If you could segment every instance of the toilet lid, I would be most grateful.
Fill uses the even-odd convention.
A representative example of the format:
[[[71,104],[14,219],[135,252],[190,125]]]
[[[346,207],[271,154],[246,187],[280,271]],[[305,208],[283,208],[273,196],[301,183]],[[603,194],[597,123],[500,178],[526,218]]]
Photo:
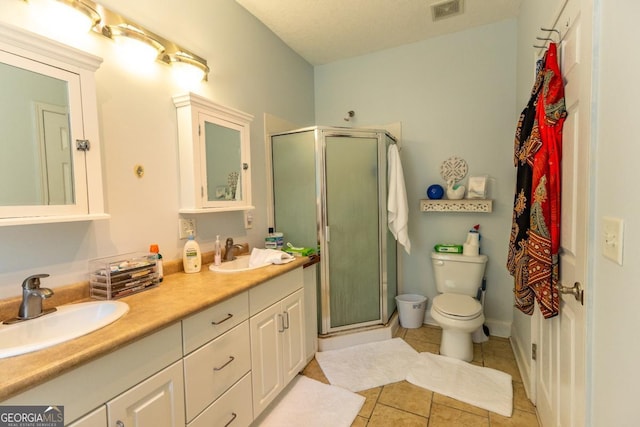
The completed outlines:
[[[478,317],[482,312],[482,306],[479,301],[467,295],[456,294],[452,293],[447,293],[436,296],[433,301],[433,308],[443,315],[459,318],[464,318],[468,319]]]

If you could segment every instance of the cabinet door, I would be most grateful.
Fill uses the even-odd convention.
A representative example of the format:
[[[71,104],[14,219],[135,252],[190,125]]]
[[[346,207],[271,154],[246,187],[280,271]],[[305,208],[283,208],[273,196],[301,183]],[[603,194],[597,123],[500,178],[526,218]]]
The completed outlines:
[[[107,403],[108,419],[108,426],[123,425],[127,427],[170,427],[185,426],[185,420],[183,374],[182,360],[170,366]]]
[[[301,289],[282,300],[282,306],[284,329],[282,336],[282,362],[284,377],[284,384],[288,384],[291,379],[303,368],[306,361],[305,349],[304,293]]]
[[[72,423],[67,427],[107,427],[107,418],[106,407],[103,405],[97,409]]]
[[[276,303],[250,318],[251,350],[253,390],[254,418],[265,409],[283,388],[281,335],[284,331],[281,303]]]

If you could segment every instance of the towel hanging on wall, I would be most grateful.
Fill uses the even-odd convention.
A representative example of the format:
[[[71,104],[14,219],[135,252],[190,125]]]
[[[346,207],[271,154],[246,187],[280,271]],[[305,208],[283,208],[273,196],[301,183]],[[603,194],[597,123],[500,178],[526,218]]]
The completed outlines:
[[[389,186],[387,211],[388,209],[388,225],[390,230],[397,241],[404,246],[406,253],[410,254],[411,243],[408,234],[408,206],[402,165],[396,144],[390,144],[388,150],[388,184]]]

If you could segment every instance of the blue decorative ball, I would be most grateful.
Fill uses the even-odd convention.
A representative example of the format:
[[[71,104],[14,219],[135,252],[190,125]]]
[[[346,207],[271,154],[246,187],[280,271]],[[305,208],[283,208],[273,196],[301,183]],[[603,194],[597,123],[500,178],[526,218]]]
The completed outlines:
[[[444,194],[444,190],[442,186],[435,184],[430,186],[429,186],[426,192],[427,197],[430,199],[440,199],[442,198]]]

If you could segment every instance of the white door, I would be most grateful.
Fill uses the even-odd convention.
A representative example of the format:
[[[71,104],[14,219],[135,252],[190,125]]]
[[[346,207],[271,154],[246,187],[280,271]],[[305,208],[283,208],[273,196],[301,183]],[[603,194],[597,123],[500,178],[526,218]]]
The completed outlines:
[[[589,213],[589,169],[591,74],[591,32],[592,0],[568,0],[555,26],[562,36],[562,42],[559,47],[560,66],[565,82],[565,98],[568,114],[563,130],[561,247],[560,252],[560,284],[565,287],[573,287],[575,283],[580,283],[582,289],[588,289],[586,269]],[[537,310],[533,321],[534,341],[537,335],[537,358],[535,370],[536,404],[540,421],[544,427],[560,426],[567,427],[584,427],[586,414],[585,391],[585,321],[586,313],[585,306],[571,294],[560,293],[560,316],[545,320]]]
[[[74,198],[72,152],[71,148],[69,118],[66,107],[36,103],[36,113],[39,121],[38,125],[41,130],[40,139],[40,150],[42,177],[43,204],[50,205],[57,205],[74,204]]]

